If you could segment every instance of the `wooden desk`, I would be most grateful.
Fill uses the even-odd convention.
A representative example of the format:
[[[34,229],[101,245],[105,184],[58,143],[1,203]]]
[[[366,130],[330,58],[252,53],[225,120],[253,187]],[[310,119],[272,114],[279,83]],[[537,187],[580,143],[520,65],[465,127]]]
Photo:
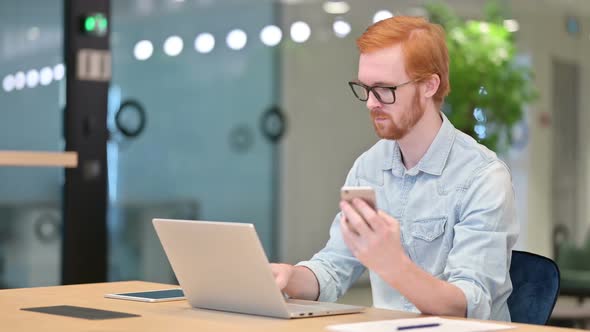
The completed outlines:
[[[104,294],[108,293],[170,288],[176,286],[134,281],[124,282],[21,289],[0,290],[0,325],[4,331],[103,331],[136,331],[145,332],[154,331],[195,332],[214,331],[218,332],[229,331],[267,331],[278,332],[301,331],[325,331],[325,325],[400,318],[416,317],[416,314],[370,308],[363,313],[357,314],[288,320],[197,309],[191,308],[186,301],[180,301],[157,303],[147,303],[103,298]],[[51,315],[20,310],[20,308],[46,306],[52,305],[71,305],[138,314],[142,317],[101,320],[97,321]],[[519,327],[515,331],[574,331],[569,329],[527,325],[512,324]]]

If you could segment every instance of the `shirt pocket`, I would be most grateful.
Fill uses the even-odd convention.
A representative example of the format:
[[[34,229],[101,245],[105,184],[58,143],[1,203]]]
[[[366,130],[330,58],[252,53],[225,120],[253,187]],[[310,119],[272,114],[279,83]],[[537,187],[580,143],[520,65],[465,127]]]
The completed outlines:
[[[410,233],[413,237],[427,242],[431,242],[435,240],[439,237],[444,233],[447,220],[447,216],[442,216],[440,217],[436,217],[425,219],[421,219],[413,221],[410,225]]]
[[[446,244],[445,231],[448,218],[444,216],[420,219],[412,221],[409,225],[409,232],[411,236],[410,250],[412,260],[425,270],[435,275],[441,272],[444,267],[448,253],[448,247]]]

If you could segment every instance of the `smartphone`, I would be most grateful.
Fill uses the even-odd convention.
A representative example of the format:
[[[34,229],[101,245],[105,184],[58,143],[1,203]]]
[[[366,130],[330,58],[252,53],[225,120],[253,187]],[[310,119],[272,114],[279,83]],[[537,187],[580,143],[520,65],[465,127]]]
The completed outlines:
[[[341,200],[348,201],[346,202],[351,202],[353,198],[358,198],[362,199],[370,206],[374,209],[376,208],[376,197],[375,192],[373,188],[368,186],[345,186],[341,188]]]
[[[176,288],[174,289],[169,289],[148,291],[123,293],[107,294],[103,295],[107,298],[119,299],[136,301],[147,302],[160,302],[181,300],[185,299],[184,293],[181,288]]]

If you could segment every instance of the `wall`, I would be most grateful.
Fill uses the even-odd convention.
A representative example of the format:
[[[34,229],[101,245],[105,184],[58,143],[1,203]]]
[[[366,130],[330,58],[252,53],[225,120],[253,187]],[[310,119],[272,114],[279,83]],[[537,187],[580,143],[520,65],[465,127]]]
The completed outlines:
[[[579,139],[580,145],[578,171],[579,186],[578,201],[579,231],[574,239],[581,241],[588,229],[588,188],[590,184],[588,177],[589,151],[586,143],[590,137],[587,129],[590,122],[588,111],[590,98],[585,92],[590,90],[590,65],[587,60],[590,56],[590,30],[581,22],[587,22],[590,15],[590,4],[586,1],[571,1],[567,2],[545,1],[542,4],[532,7],[530,1],[512,2],[514,17],[520,21],[521,28],[517,38],[521,50],[532,55],[532,61],[536,84],[540,93],[540,98],[531,108],[532,112],[530,132],[531,140],[531,156],[529,174],[530,178],[528,190],[529,195],[528,206],[530,225],[528,229],[529,238],[533,239],[526,244],[528,249],[545,255],[552,256],[551,236],[554,223],[552,219],[553,189],[551,185],[553,151],[552,146],[554,131],[550,120],[560,115],[560,110],[552,108],[553,85],[552,76],[552,60],[555,58],[578,65],[580,69],[579,131],[580,135]],[[566,32],[565,26],[566,16],[574,14],[578,17],[582,29],[577,37],[573,37]],[[547,115],[550,121],[547,126],[543,125],[542,120]]]
[[[326,241],[329,227],[338,209],[339,192],[348,171],[357,156],[377,141],[372,129],[365,106],[351,95],[347,82],[356,78],[357,52],[352,37],[341,39],[334,37],[331,28],[332,22],[316,3],[297,6],[284,6],[283,26],[288,26],[296,20],[305,19],[313,29],[311,38],[304,46],[295,45],[282,53],[282,104],[289,121],[289,130],[282,143],[281,150],[281,223],[280,252],[283,260],[292,263],[310,256],[321,248]],[[362,27],[353,21],[353,34],[358,33]]]

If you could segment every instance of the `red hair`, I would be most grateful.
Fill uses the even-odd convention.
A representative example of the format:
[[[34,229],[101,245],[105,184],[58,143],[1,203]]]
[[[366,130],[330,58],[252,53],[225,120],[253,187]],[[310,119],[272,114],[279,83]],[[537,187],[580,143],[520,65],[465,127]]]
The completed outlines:
[[[439,25],[431,23],[420,17],[397,16],[377,22],[370,26],[357,40],[357,45],[361,53],[369,53],[393,46],[401,42],[407,73],[411,79],[418,79],[425,78],[436,73],[440,79],[440,84],[433,98],[436,104],[440,106],[450,91],[449,76],[449,61],[448,50],[446,45],[444,29]]]

